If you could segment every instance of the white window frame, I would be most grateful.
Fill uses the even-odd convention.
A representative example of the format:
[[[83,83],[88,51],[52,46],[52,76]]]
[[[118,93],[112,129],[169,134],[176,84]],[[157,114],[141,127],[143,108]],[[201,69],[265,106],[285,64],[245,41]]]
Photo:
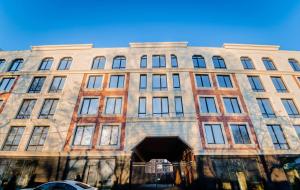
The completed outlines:
[[[242,116],[246,115],[245,110],[244,110],[242,105],[241,102],[240,97],[238,96],[227,95],[223,95],[222,97],[221,95],[222,105],[224,109],[224,114],[228,116]],[[225,106],[224,99],[225,98],[236,98],[238,102],[240,110],[241,110],[241,113],[228,113]]]
[[[205,146],[208,148],[230,148],[230,144],[229,146],[228,141],[226,134],[223,122],[202,122],[202,126],[203,132],[205,134],[203,134],[205,142]],[[207,124],[216,124],[221,126],[221,128],[224,140],[224,144],[208,144],[207,141],[205,129],[205,125]]]
[[[88,75],[87,76],[86,83],[84,88],[86,89],[84,90],[92,91],[96,91],[103,90],[104,75],[102,74],[90,74]],[[90,77],[97,77],[98,76],[102,76],[101,87],[99,88],[88,88],[88,84]]]
[[[92,136],[90,143],[90,145],[74,145],[74,142],[77,129],[78,126],[93,126],[93,133],[92,131],[93,135],[95,133],[96,125],[95,123],[78,123],[73,125],[75,126],[75,127],[72,133],[71,144],[71,148],[78,149],[91,149],[92,147],[93,137],[95,136]]]
[[[102,116],[110,117],[113,116],[121,116],[123,115],[124,101],[124,96],[106,96],[105,99],[103,109]],[[112,114],[106,113],[106,107],[108,98],[121,98],[122,100],[121,108],[121,112],[118,114]]]
[[[255,144],[253,139],[253,135],[252,135],[250,127],[248,122],[228,122],[227,124],[229,128],[230,134],[230,136],[232,140],[234,147],[248,147],[255,148],[256,145]],[[231,125],[245,125],[249,136],[250,142],[250,144],[236,144],[234,138],[233,133],[231,127]]]
[[[78,113],[77,113],[79,117],[94,117],[98,115],[99,111],[99,109],[101,97],[97,96],[82,96],[80,101],[80,105],[78,111]],[[87,98],[96,99],[98,99],[98,112],[95,114],[82,114],[80,113],[83,105],[83,100]]]
[[[215,95],[198,95],[197,98],[198,103],[199,107],[199,112],[201,116],[221,116],[222,114],[220,110],[219,104],[217,100],[217,96]],[[205,113],[201,112],[201,105],[200,98],[202,97],[210,97],[214,98],[215,103],[217,111],[217,113]]]
[[[120,148],[121,140],[121,136],[122,124],[120,123],[101,123],[99,129],[99,131],[97,143],[97,148],[102,149],[116,149]],[[118,134],[118,141],[117,145],[100,145],[101,141],[102,131],[103,126],[107,126],[105,125],[112,126],[117,126],[119,127]]]

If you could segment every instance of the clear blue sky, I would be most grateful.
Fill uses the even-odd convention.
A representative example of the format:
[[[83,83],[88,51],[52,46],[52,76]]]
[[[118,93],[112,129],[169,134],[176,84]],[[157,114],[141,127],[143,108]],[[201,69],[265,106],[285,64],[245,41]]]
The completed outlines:
[[[29,49],[30,45],[64,44],[75,43],[94,43],[95,47],[127,47],[129,42],[162,41],[187,41],[194,46],[220,46],[224,43],[240,43],[273,44],[281,45],[282,49],[300,50],[300,0],[213,0],[199,1],[183,0],[179,1],[175,0],[122,0],[118,1],[108,0],[0,0],[0,48],[7,50]]]

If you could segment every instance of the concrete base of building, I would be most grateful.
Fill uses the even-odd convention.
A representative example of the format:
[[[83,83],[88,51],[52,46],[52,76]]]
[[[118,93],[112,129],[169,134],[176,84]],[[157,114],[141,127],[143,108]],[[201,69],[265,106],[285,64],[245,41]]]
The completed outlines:
[[[168,184],[161,183],[149,183],[146,185],[145,179],[140,186],[130,183],[134,177],[134,163],[131,162],[130,156],[100,157],[28,157],[10,158],[4,157],[0,158],[0,176],[1,184],[5,184],[13,175],[17,175],[17,185],[20,187],[32,187],[39,184],[50,181],[68,179],[76,179],[100,188],[125,189],[137,189],[153,187],[156,189],[175,188],[176,186],[182,189],[206,189],[210,190],[215,189],[237,189],[241,190],[250,189],[300,189],[299,177],[300,167],[296,164],[292,164],[300,155],[275,155],[253,156],[217,156],[199,155],[195,157],[195,161],[190,162],[189,167],[181,163],[174,163],[173,175],[168,182]],[[140,172],[139,177],[141,178],[145,177]],[[176,164],[179,164],[179,169],[175,169]],[[138,170],[144,172],[143,170]]]

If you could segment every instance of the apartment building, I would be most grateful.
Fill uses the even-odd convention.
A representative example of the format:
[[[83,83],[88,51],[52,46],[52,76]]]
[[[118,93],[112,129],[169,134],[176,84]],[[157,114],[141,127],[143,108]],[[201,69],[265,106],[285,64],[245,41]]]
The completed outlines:
[[[299,188],[300,145],[300,52],[280,50],[279,46],[261,45],[225,44],[221,48],[188,46],[187,42],[158,42],[156,43],[131,43],[125,48],[94,48],[92,44],[66,45],[32,46],[30,50],[18,51],[0,51],[0,178],[2,182],[14,175],[18,176],[17,185],[24,187],[31,183],[41,183],[53,180],[74,179],[79,175],[84,182],[97,186],[138,189],[148,184],[175,184],[184,188],[225,189],[280,189]]]

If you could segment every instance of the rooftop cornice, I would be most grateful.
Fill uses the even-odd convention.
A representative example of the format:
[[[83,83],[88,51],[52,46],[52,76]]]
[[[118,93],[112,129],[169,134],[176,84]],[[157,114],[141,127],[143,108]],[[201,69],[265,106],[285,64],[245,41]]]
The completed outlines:
[[[188,44],[188,42],[144,42],[142,43],[129,43],[129,47],[132,48],[186,48]]]
[[[31,50],[33,51],[37,51],[52,50],[76,50],[89,49],[93,48],[93,44],[70,44],[66,45],[49,45],[35,46],[31,46]]]
[[[223,46],[223,48],[228,49],[234,49],[251,50],[257,50],[274,51],[278,51],[280,47],[281,46],[275,45],[264,45],[248,44],[238,44],[224,43]]]

